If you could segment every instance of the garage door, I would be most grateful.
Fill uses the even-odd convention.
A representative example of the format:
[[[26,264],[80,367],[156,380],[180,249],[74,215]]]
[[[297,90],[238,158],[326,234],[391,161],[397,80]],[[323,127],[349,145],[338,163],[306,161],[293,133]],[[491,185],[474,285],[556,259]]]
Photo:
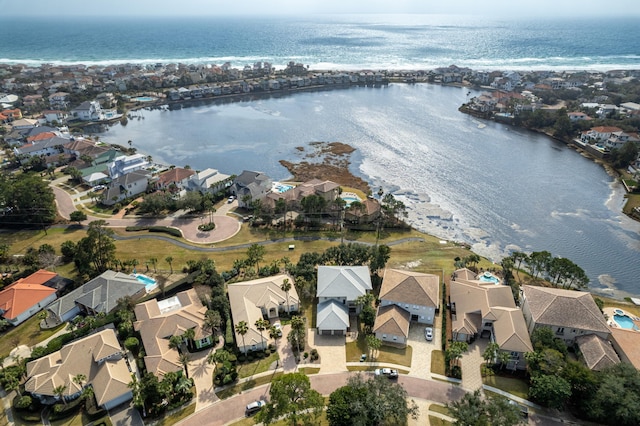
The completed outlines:
[[[320,334],[323,335],[331,335],[332,333],[332,331],[330,330],[321,330]]]
[[[332,334],[339,336],[343,335],[344,333],[344,331],[342,330],[334,330],[334,333]]]

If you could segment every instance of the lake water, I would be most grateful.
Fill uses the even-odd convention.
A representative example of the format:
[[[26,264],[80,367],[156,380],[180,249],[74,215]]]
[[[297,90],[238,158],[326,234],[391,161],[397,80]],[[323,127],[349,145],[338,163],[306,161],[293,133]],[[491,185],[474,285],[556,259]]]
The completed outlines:
[[[129,139],[138,150],[166,163],[201,169],[212,167],[230,175],[248,169],[263,171],[276,180],[286,179],[289,173],[277,163],[282,159],[297,161],[300,155],[295,148],[313,141],[341,141],[358,149],[353,157],[352,172],[365,178],[376,192],[380,185],[385,192],[391,192],[409,207],[409,221],[419,229],[442,238],[471,243],[475,252],[497,261],[512,250],[529,251],[549,250],[554,256],[567,257],[586,270],[594,290],[618,296],[640,293],[640,225],[621,214],[624,191],[601,167],[563,144],[541,135],[492,122],[481,122],[456,110],[467,98],[467,89],[427,85],[394,84],[386,88],[355,88],[225,104],[203,104],[173,111],[139,111],[126,127],[116,125],[100,136],[104,141],[125,145]]]

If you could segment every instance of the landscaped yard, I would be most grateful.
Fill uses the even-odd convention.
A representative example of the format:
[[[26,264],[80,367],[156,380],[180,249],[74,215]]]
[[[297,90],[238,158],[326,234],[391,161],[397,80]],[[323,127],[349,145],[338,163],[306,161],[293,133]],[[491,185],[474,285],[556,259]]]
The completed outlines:
[[[368,362],[374,361],[380,363],[389,363],[411,367],[412,351],[412,347],[398,348],[384,345],[377,351],[375,359],[367,359]],[[346,362],[355,362],[359,361],[362,354],[367,354],[368,350],[365,341],[364,333],[359,333],[357,341],[346,343]]]
[[[512,378],[494,375],[483,377],[483,383],[496,388],[517,396],[526,399],[528,396],[528,386],[525,380],[516,378]]]
[[[60,330],[66,327],[65,323],[53,329],[47,330],[41,330],[39,325],[40,321],[37,314],[17,327],[11,329],[2,335],[0,337],[0,355],[7,356],[16,346],[23,345],[32,346],[51,336]]]
[[[269,357],[265,358],[258,359],[252,362],[244,364],[238,364],[237,366],[238,378],[244,378],[249,377],[256,374],[262,373],[269,370],[271,365],[277,360],[279,359],[277,352],[275,353],[271,353]]]
[[[155,423],[153,423],[157,426],[170,426],[177,423],[182,420],[186,418],[195,412],[196,405],[195,402],[171,414],[166,415]]]
[[[442,375],[444,376],[446,374],[445,369],[445,361],[444,352],[440,350],[433,350],[431,353],[431,373]]]
[[[273,374],[259,377],[240,383],[227,388],[217,393],[217,396],[221,399],[225,399],[230,397],[245,390],[251,389],[253,388],[270,382],[277,377],[281,376],[284,373],[278,372]]]

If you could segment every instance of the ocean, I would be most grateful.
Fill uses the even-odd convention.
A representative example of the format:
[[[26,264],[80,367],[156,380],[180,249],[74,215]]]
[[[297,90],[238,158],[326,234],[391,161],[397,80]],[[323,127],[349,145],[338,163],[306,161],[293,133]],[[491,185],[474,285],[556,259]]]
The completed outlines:
[[[296,17],[267,17],[77,18],[0,18],[0,63],[108,64],[129,62],[140,63],[172,62],[221,64],[227,61],[238,68],[259,61],[267,61],[280,68],[290,61],[305,63],[315,69],[431,69],[453,64],[474,69],[563,70],[599,70],[640,68],[640,29],[635,18],[511,19],[453,15],[328,15]]]
[[[351,171],[406,203],[412,225],[438,237],[472,244],[474,251],[496,261],[513,250],[544,251],[573,260],[587,272],[592,290],[614,296],[640,295],[640,225],[620,214],[625,192],[603,168],[560,143],[540,135],[491,122],[482,123],[456,110],[467,98],[467,89],[424,85],[391,85],[386,88],[354,88],[232,103],[203,103],[176,111],[138,111],[126,127],[117,125],[100,135],[102,140],[123,145],[130,139],[135,147],[162,162],[201,169],[209,166],[230,174],[247,169],[262,170],[278,180],[289,176],[278,160],[298,160],[295,147],[314,141],[341,141],[356,147]],[[96,64],[177,62],[219,65],[227,61],[239,68],[263,60],[280,67],[293,60],[317,69],[431,69],[452,64],[487,70],[582,70],[640,69],[640,28],[634,18],[513,20],[484,17],[429,15],[330,15],[309,17],[126,18],[16,19],[0,18],[0,63]]]

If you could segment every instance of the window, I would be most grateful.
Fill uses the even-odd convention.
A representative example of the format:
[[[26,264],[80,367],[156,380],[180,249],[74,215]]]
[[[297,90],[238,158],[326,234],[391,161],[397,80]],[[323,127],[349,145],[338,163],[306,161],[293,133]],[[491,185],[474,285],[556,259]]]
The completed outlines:
[[[393,336],[393,340],[396,341],[397,340],[397,336]]]
[[[492,322],[487,322],[483,325],[486,327],[490,327],[492,326]]]
[[[517,352],[511,351],[513,352],[510,352],[511,359],[512,358],[517,358],[515,359],[519,358],[519,353]]]
[[[559,327],[556,332],[556,334],[564,334],[564,327]]]
[[[388,338],[387,337],[386,334],[383,334],[382,337],[384,339]]]

